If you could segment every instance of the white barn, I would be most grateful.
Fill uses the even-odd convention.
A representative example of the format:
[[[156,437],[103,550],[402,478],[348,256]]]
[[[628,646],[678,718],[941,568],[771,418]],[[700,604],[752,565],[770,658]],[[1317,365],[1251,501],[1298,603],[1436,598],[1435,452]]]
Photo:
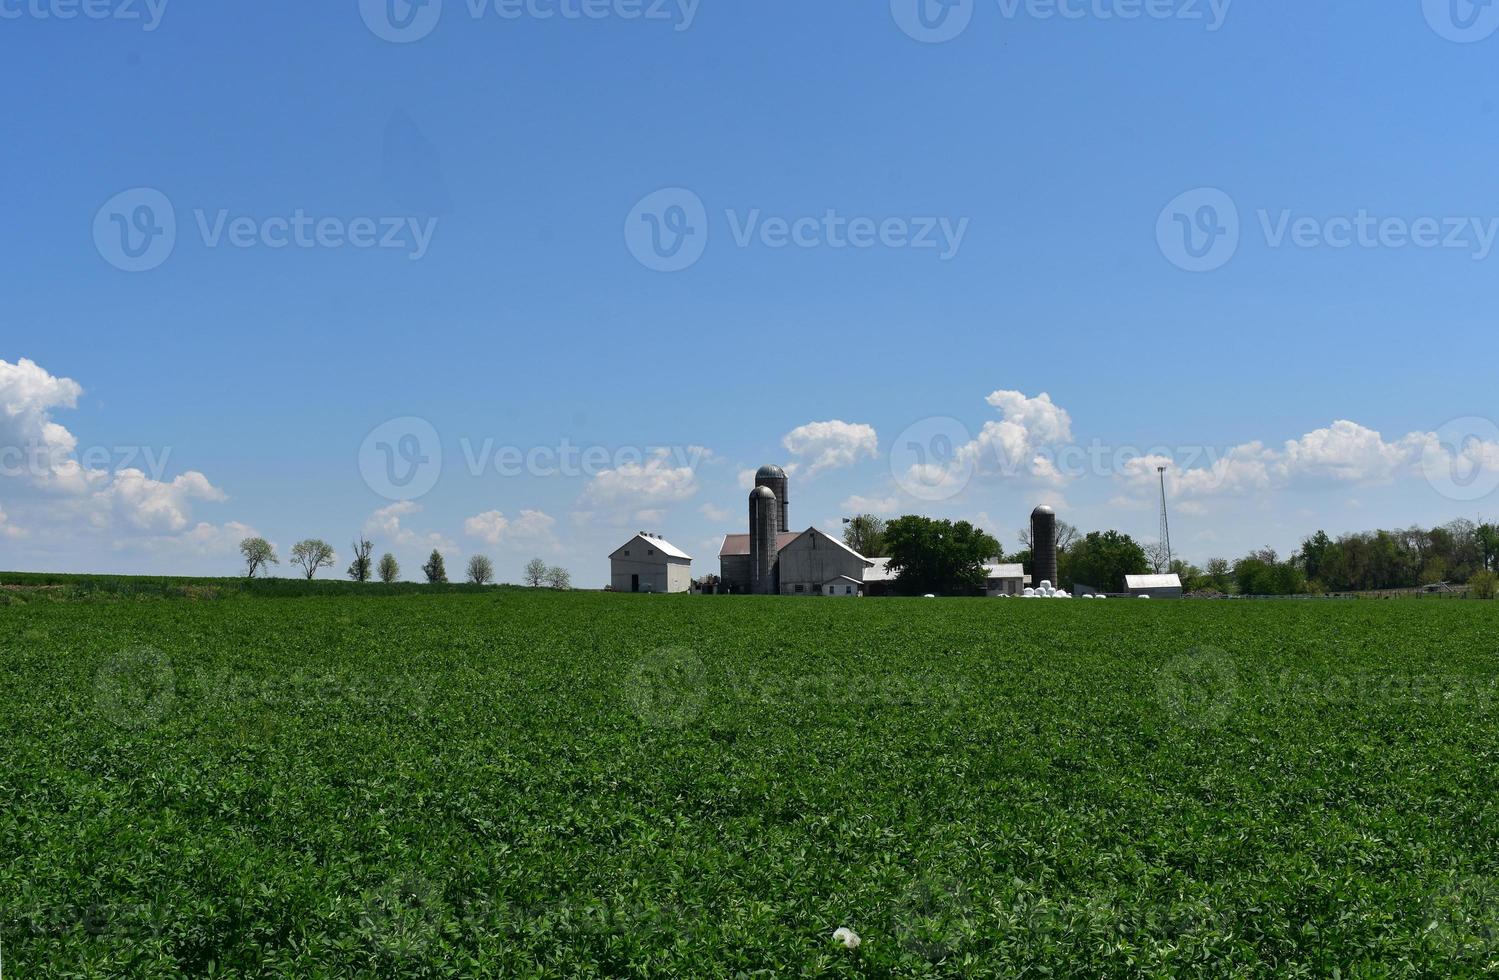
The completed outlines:
[[[610,555],[612,589],[617,592],[648,593],[685,593],[691,590],[691,556],[659,536],[642,531]]]
[[[1126,576],[1126,589],[1134,597],[1147,596],[1153,598],[1183,598],[1183,584],[1177,574],[1154,574],[1152,575],[1136,575]]]

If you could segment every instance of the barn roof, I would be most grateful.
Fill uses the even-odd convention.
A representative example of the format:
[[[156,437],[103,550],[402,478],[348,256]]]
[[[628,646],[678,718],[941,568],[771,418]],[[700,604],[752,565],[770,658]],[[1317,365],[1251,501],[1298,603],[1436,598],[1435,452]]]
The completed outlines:
[[[1179,589],[1183,586],[1178,574],[1157,574],[1155,575],[1134,575],[1126,576],[1126,586],[1128,590],[1173,589]]]
[[[793,536],[793,541],[806,537],[814,535],[826,540],[860,561],[865,563],[866,568],[874,564],[873,560],[866,558],[837,538],[819,529],[814,527]],[[778,550],[783,550],[788,544],[778,544]]]
[[[750,544],[750,534],[726,534],[718,557],[747,556],[751,553]],[[777,538],[777,548],[778,552],[800,536],[802,532],[787,531],[778,533]]]
[[[1020,564],[1004,564],[990,563],[985,566],[987,579],[1023,579],[1025,575],[1024,566]]]
[[[692,561],[692,557],[663,538],[640,533],[633,537],[613,553],[610,557],[615,557],[638,540],[656,549],[664,556]]]

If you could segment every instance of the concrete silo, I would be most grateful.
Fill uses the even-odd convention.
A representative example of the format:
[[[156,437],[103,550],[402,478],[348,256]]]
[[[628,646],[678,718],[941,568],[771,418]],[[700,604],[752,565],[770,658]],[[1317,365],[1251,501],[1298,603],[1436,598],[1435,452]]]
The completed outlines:
[[[778,526],[781,531],[789,530],[789,481],[786,473],[781,467],[774,465],[765,465],[757,471],[755,483],[756,487],[764,487],[770,489],[778,501]]]
[[[1031,516],[1031,537],[1033,560],[1031,586],[1038,587],[1044,581],[1058,587],[1058,572],[1056,514],[1051,507],[1042,505],[1036,508]]]
[[[750,563],[751,591],[755,594],[775,594],[777,590],[775,574],[781,505],[773,491],[767,486],[757,486],[749,496]]]

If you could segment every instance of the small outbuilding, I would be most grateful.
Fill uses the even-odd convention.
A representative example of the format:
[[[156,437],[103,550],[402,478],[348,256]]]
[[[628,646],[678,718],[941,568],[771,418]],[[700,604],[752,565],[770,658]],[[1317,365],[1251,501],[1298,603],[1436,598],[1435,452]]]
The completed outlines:
[[[648,593],[685,593],[691,590],[691,556],[658,535],[642,531],[610,555],[612,589],[617,592]]]
[[[1126,576],[1126,589],[1132,597],[1169,598],[1183,598],[1183,586],[1179,576],[1174,574],[1136,575]]]
[[[863,589],[863,583],[850,576],[842,575],[822,585],[822,591],[825,596],[834,597],[860,597]]]
[[[1023,565],[992,562],[985,565],[985,593],[986,597],[1009,596],[1019,596],[1028,585]]]

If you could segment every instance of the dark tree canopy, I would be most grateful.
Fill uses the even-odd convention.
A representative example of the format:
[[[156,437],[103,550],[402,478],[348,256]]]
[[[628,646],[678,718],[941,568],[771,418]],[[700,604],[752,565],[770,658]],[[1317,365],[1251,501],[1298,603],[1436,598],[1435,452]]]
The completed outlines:
[[[1002,556],[1001,546],[995,538],[965,521],[954,522],[917,516],[905,516],[889,522],[884,529],[884,541],[891,567],[897,574],[895,585],[897,592],[906,595],[963,595],[981,592],[985,583],[985,562]]]
[[[1091,532],[1084,537],[1076,539],[1061,557],[1059,576],[1067,588],[1074,588],[1080,584],[1110,592],[1124,592],[1126,575],[1145,574],[1151,569],[1145,550],[1128,535],[1110,530],[1105,532]]]

